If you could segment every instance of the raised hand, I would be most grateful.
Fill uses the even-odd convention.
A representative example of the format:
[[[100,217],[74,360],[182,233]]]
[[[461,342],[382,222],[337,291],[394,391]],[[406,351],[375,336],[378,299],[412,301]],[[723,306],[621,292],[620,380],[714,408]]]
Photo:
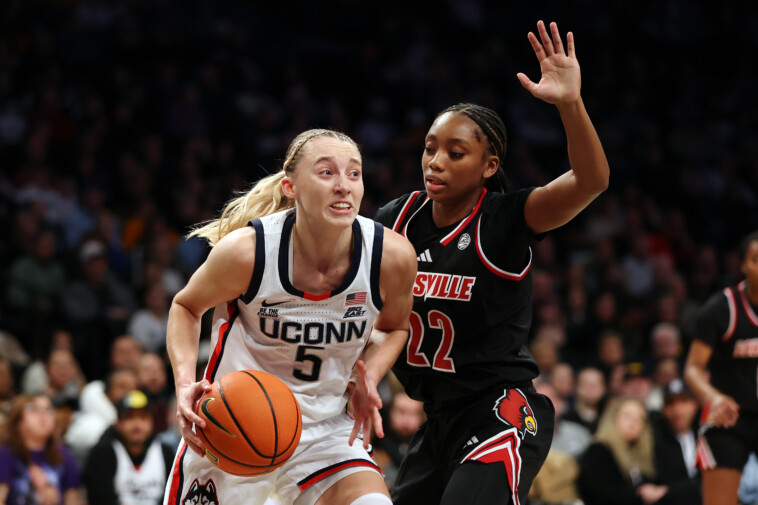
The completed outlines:
[[[550,26],[551,34],[548,33],[544,23],[540,20],[537,24],[540,40],[531,32],[528,33],[528,38],[535,52],[541,68],[541,80],[537,83],[533,82],[523,73],[518,73],[517,76],[523,87],[527,89],[533,96],[551,104],[558,104],[574,102],[580,98],[581,76],[579,64],[575,52],[573,32],[567,32],[567,46],[565,50],[556,23],[552,22]]]
[[[349,444],[352,445],[359,433],[363,430],[363,447],[368,450],[371,436],[372,425],[379,439],[384,436],[381,416],[379,410],[382,406],[382,402],[379,394],[377,390],[377,384],[366,372],[366,367],[364,361],[360,360],[356,364],[356,370],[358,373],[354,388],[351,388],[351,394],[350,399],[353,411],[353,416],[355,421],[353,430],[349,439]]]

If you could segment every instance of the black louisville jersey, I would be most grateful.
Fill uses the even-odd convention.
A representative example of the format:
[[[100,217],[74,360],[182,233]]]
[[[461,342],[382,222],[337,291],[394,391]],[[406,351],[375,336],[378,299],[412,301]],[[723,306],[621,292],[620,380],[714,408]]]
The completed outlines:
[[[712,385],[721,392],[730,396],[738,403],[742,411],[758,413],[758,309],[750,303],[745,291],[745,281],[735,286],[729,287],[711,297],[699,312],[695,332],[695,338],[705,343],[714,350],[709,363]]]
[[[442,402],[461,398],[491,386],[529,381],[538,375],[538,368],[525,346],[531,322],[531,248],[534,238],[524,221],[524,203],[531,190],[524,190],[508,194],[490,193],[484,189],[470,215],[457,223],[443,228],[437,228],[432,219],[432,202],[422,190],[390,202],[378,211],[376,220],[407,237],[416,249],[418,264],[418,271],[413,289],[414,301],[408,343],[392,369],[412,398],[426,402]]]

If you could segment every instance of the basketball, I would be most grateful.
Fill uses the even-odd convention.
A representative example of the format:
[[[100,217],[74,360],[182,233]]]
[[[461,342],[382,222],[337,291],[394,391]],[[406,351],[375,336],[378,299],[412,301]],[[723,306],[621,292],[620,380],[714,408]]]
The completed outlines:
[[[283,465],[295,451],[301,436],[302,422],[299,404],[291,391],[282,381],[270,374],[255,370],[246,370],[228,373],[212,384],[212,389],[203,395],[197,405],[197,414],[206,421],[206,428],[197,427],[197,434],[204,441],[206,457],[223,471],[240,476],[253,476],[267,473]]]

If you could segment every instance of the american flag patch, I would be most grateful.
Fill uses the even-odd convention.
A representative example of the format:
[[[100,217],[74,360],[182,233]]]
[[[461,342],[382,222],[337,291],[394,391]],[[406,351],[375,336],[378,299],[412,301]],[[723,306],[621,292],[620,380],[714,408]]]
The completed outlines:
[[[345,306],[365,304],[367,299],[367,292],[357,292],[355,293],[351,293],[347,295]]]

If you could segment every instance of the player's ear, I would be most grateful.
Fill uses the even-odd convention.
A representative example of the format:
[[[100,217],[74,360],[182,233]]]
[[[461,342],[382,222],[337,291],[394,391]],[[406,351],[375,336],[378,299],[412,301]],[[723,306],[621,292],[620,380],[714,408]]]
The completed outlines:
[[[487,158],[485,165],[485,169],[483,175],[485,179],[488,179],[496,174],[500,163],[500,159],[496,156],[492,155]]]
[[[295,200],[297,194],[293,182],[289,176],[285,176],[281,182],[281,186],[282,192],[287,199]]]

